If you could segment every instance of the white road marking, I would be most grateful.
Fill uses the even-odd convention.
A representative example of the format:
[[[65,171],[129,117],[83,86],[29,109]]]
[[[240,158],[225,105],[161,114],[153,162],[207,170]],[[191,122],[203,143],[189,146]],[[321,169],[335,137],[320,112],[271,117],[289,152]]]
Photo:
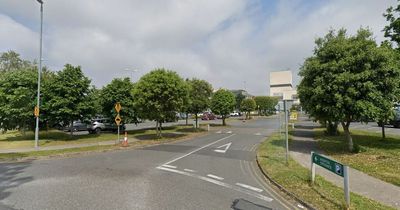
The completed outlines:
[[[160,166],[156,168],[158,169],[179,174],[184,175],[195,178],[224,187],[230,189],[258,198],[265,201],[269,202],[273,201],[273,199],[268,197],[254,192],[249,190],[243,189],[243,188],[232,185],[222,182],[218,180],[213,179],[195,174],[188,173],[186,172],[168,168],[162,167]]]
[[[187,169],[185,167],[184,171],[191,172],[193,173],[196,172],[195,170]]]
[[[255,135],[260,136],[262,134],[260,133],[255,133]]]
[[[236,183],[236,185],[249,189],[260,193],[260,192],[264,191],[263,190],[252,186],[240,183]]]
[[[173,168],[176,169],[178,167],[175,166],[164,164],[163,167]]]
[[[192,154],[200,150],[217,143],[233,136],[237,134],[233,134],[231,135],[230,135],[226,137],[225,137],[213,142],[201,147],[190,152],[184,155],[174,159],[163,164],[169,164],[183,158]]]
[[[215,133],[220,134],[223,132],[220,130]]]
[[[228,131],[225,133],[230,134],[232,133],[232,131]]]
[[[218,149],[214,150],[215,152],[222,153],[226,153],[226,152],[229,148],[231,146],[232,142],[225,144],[218,147],[216,148],[221,148],[225,147],[225,149]]]
[[[207,174],[208,177],[213,178],[219,180],[223,180],[224,178],[211,174]]]

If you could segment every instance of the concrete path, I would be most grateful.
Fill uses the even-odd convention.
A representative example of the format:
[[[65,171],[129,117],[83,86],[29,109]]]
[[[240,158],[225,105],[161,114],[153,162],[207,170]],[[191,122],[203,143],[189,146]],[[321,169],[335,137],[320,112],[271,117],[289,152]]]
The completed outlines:
[[[350,168],[349,179],[350,177],[350,190],[355,193],[359,194],[390,206],[400,209],[400,187],[394,185],[380,180],[354,169]],[[311,121],[306,118],[300,118],[299,122],[295,126],[295,130],[292,144],[290,146],[290,154],[295,160],[305,167],[310,168],[310,155],[311,151],[324,154],[318,147],[317,143],[313,137],[313,128],[318,127],[318,124]],[[316,168],[316,173],[324,177],[331,182],[342,188],[343,188],[343,178],[340,177],[318,166]]]

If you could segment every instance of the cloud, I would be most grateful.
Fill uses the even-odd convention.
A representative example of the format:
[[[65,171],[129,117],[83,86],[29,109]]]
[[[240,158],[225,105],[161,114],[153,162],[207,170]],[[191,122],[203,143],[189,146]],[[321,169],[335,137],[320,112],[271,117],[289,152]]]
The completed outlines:
[[[80,1],[76,0],[67,1],[53,0],[44,2],[44,52],[45,64],[54,70],[60,70],[65,63],[81,65],[84,71],[92,80],[94,84],[100,87],[116,77],[132,76],[124,68],[139,69],[134,75],[136,78],[159,66],[174,70],[184,77],[196,77],[210,81],[216,89],[222,87],[233,89],[246,88],[253,94],[268,94],[268,72],[290,68],[296,76],[299,67],[306,57],[311,55],[315,38],[323,35],[331,28],[346,27],[352,34],[361,26],[369,26],[379,42],[382,38],[381,28],[386,24],[382,14],[388,6],[395,4],[396,0],[388,1],[362,0],[352,1],[341,0],[324,2],[300,0],[267,1],[225,0],[201,1],[161,0],[137,1],[125,0],[116,2],[110,1],[101,2],[93,0]],[[0,40],[0,50],[14,49],[27,58],[36,58],[38,53],[39,5],[34,1],[25,2],[9,0],[0,0]],[[299,78],[295,76],[296,84]]]

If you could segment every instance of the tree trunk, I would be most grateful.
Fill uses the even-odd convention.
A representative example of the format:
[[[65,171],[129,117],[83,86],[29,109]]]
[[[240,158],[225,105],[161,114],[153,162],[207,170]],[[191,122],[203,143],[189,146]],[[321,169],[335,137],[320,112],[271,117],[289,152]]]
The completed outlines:
[[[354,148],[353,147],[353,141],[349,130],[350,122],[351,121],[347,121],[345,124],[345,122],[341,122],[342,126],[343,127],[345,136],[348,143],[348,148],[350,152],[352,152]]]
[[[72,138],[73,134],[73,121],[72,119],[70,126],[70,135]]]
[[[161,139],[162,135],[162,122],[159,122],[159,136]]]
[[[197,130],[198,126],[198,116],[196,112],[195,121],[195,127]]]
[[[222,120],[223,124],[224,127],[226,124],[225,120],[225,116],[223,114],[222,118],[223,122]]]
[[[186,127],[188,124],[188,113],[186,113],[186,118],[185,116],[186,120]]]
[[[380,121],[382,130],[382,139],[385,139],[385,123],[382,121]]]
[[[156,135],[158,138],[159,134],[159,132],[158,129],[159,131],[158,126],[158,121],[156,121]]]

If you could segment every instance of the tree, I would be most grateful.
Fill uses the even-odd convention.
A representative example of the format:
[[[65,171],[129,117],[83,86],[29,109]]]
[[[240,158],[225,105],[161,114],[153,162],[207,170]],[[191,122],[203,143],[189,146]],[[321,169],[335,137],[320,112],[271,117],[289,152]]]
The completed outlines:
[[[195,79],[195,78],[191,80],[188,80],[189,90],[189,96],[190,102],[189,109],[188,109],[190,113],[195,114],[196,129],[197,127],[198,129],[198,113],[200,113],[209,108],[210,104],[210,99],[212,95],[212,90],[213,92],[212,86],[207,81],[203,80]]]
[[[74,120],[83,120],[93,116],[96,110],[94,110],[94,101],[91,100],[90,95],[90,85],[91,81],[85,76],[79,66],[75,67],[69,64],[66,64],[63,70],[56,73],[53,82],[44,83],[45,92],[43,94],[43,108],[52,120],[58,122],[71,126],[71,135],[73,135],[72,125]]]
[[[229,91],[224,89],[219,89],[221,90],[216,91],[213,96],[211,100],[211,109],[214,113],[222,116],[223,124],[224,125],[226,125],[225,119],[233,110],[235,108],[236,102],[234,94]]]
[[[134,104],[134,99],[132,91],[133,91],[134,85],[128,77],[123,79],[113,79],[109,84],[102,88],[99,94],[99,104],[101,108],[101,113],[105,116],[111,119],[115,118],[117,114],[114,107],[117,102],[121,103],[122,108],[120,112],[120,115],[124,123],[130,123],[132,122],[137,123],[136,112]]]
[[[10,50],[10,51],[2,53],[0,57],[0,72],[3,71],[12,71],[30,68],[34,68],[34,64],[26,60],[23,60],[21,59],[19,54],[14,51]]]
[[[249,99],[244,99],[241,103],[241,108],[240,106],[241,111],[245,112],[246,114],[246,118],[244,119],[250,119],[250,112],[254,110],[255,110],[256,106],[256,103],[254,99],[248,98]]]
[[[369,30],[361,28],[355,36],[348,36],[343,28],[337,32],[331,30],[325,37],[316,39],[316,46],[314,50],[314,56],[307,58],[302,67],[299,74],[303,77],[298,88],[299,97],[303,107],[310,115],[318,120],[329,121],[332,123],[338,122],[342,125],[348,144],[349,150],[353,152],[353,143],[349,128],[351,121],[369,122],[367,120],[376,118],[379,109],[378,104],[383,95],[380,88],[382,82],[380,74],[395,76],[394,81],[399,81],[397,75],[397,68],[390,68],[387,64],[389,59],[384,53],[379,50]]]
[[[276,105],[277,105],[278,101],[279,100],[275,97],[267,96],[255,96],[254,99],[256,103],[256,107],[258,108],[259,114],[260,112],[263,116],[264,115],[271,113],[274,110]]]
[[[0,127],[5,131],[14,129],[18,129],[24,133],[27,128],[33,128],[34,124],[34,119],[33,111],[36,104],[37,78],[37,71],[30,69],[20,69],[17,71],[11,71],[3,72],[0,78]]]
[[[163,69],[156,69],[143,76],[135,86],[133,90],[133,97],[140,117],[156,121],[156,128],[157,136],[161,137],[162,122],[163,123],[170,119],[175,118],[176,112],[180,111],[188,94],[188,89],[186,84],[180,76],[175,72]]]
[[[383,15],[389,23],[389,25],[385,26],[383,30],[384,32],[384,37],[386,37],[390,39],[390,41],[397,43],[397,47],[399,47],[400,45],[400,5],[399,3],[396,7],[390,6]]]

